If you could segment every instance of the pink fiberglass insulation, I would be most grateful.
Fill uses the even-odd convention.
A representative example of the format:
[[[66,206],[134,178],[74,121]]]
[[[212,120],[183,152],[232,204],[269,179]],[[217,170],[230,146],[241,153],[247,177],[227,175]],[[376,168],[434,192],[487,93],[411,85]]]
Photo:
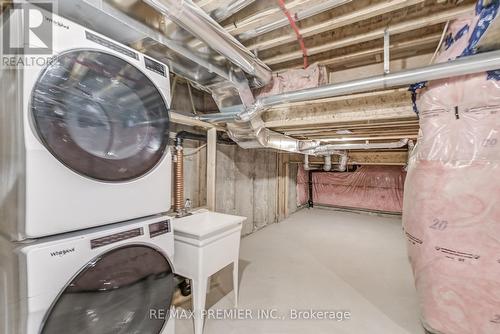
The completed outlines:
[[[434,333],[457,334],[500,334],[500,204],[500,81],[487,80],[487,73],[443,82],[430,83],[420,97],[418,104],[420,112],[421,134],[411,160],[405,186],[403,220],[418,293],[419,293],[424,323],[428,330]]]
[[[500,113],[500,83],[497,71],[431,82],[420,92],[417,105],[420,116],[420,136],[411,158],[405,185],[403,221],[410,257],[420,301],[424,326],[432,333],[447,334],[500,334]],[[464,31],[464,22],[478,23],[477,19],[460,19],[449,27],[456,37],[451,43],[456,43],[453,50],[449,51],[453,45],[444,50],[438,58],[442,62],[455,57],[471,45],[458,40],[472,38],[473,25]]]
[[[293,69],[278,73],[273,74],[273,81],[266,86],[255,91],[254,94],[256,98],[261,97],[280,94],[282,93],[316,87],[326,84],[328,80],[327,72],[325,67],[315,63],[304,69]]]
[[[313,200],[314,204],[348,208],[395,212],[399,213],[402,211],[403,199],[403,187],[406,174],[401,166],[361,166],[354,172],[313,172],[312,176],[313,184]],[[308,181],[307,174],[300,168],[298,180],[298,199],[302,204],[307,202],[308,196]]]

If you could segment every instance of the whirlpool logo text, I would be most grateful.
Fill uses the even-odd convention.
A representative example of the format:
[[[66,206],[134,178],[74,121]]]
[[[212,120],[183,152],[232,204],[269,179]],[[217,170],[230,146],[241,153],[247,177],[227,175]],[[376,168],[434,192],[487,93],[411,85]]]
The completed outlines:
[[[56,256],[60,257],[64,256],[69,253],[75,252],[75,248],[73,247],[74,248],[65,249],[57,251],[52,252],[49,254],[53,257],[57,257]]]

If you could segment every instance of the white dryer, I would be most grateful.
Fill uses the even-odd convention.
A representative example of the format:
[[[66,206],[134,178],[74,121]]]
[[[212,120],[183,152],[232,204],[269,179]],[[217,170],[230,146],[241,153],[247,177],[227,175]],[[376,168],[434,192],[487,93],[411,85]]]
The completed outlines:
[[[169,313],[175,288],[173,269],[174,241],[169,218],[161,215],[152,218],[100,227],[84,231],[73,232],[63,235],[45,238],[35,241],[14,243],[4,238],[0,238],[0,334],[100,334],[104,333],[115,334],[173,334],[175,318],[169,319]]]
[[[42,66],[33,63],[21,69],[3,68],[1,72],[0,113],[0,233],[13,240],[41,237],[143,217],[169,211],[171,199],[171,157],[168,146],[170,90],[169,71],[166,65],[158,62],[130,48],[54,14],[40,11],[53,28],[52,62]],[[7,22],[22,31],[22,15],[12,14]]]

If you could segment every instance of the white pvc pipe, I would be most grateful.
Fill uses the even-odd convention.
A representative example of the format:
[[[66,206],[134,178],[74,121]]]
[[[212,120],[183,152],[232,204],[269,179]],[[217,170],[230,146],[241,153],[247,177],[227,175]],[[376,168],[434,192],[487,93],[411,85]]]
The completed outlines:
[[[332,164],[331,155],[325,155],[324,157],[324,161],[323,170],[326,171],[330,171],[332,167]]]
[[[309,156],[310,155],[306,154],[304,156],[304,163],[303,167],[306,171],[310,170],[309,160]]]

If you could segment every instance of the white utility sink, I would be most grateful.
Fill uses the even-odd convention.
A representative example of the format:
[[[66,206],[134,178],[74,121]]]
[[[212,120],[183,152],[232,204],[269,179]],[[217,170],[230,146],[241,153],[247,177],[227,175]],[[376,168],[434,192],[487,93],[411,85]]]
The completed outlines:
[[[173,225],[174,235],[178,237],[184,237],[191,238],[202,241],[209,239],[214,236],[220,236],[225,231],[227,231],[239,226],[241,227],[242,223],[246,220],[246,217],[237,216],[213,212],[206,210],[199,210],[187,216],[180,218],[173,219]]]
[[[207,282],[212,275],[230,264],[234,264],[233,276],[234,296],[235,294],[234,304],[237,308],[238,294],[238,270],[239,254],[242,224],[247,219],[243,217],[224,214],[201,210],[190,215],[172,220],[175,244],[174,260],[174,270],[176,274],[191,279],[192,285],[195,334],[203,334],[203,319],[207,289]]]

